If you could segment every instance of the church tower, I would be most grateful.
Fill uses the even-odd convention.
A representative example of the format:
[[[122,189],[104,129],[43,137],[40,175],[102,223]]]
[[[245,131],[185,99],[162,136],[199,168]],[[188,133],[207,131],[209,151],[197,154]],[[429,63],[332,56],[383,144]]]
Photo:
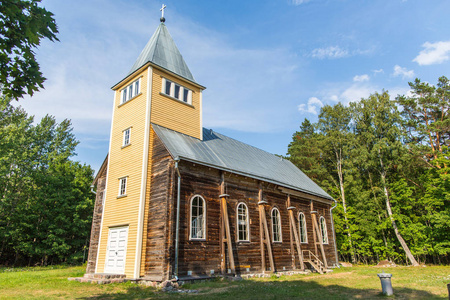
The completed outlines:
[[[187,65],[170,35],[163,16],[161,22],[127,75],[119,82],[113,86],[114,98],[106,182],[101,223],[99,227],[97,253],[95,263],[95,273],[105,273],[126,274],[126,278],[138,278],[144,274],[148,215],[150,192],[151,166],[153,134],[151,128],[153,123],[197,139],[202,140],[202,92],[205,88],[196,82]]]

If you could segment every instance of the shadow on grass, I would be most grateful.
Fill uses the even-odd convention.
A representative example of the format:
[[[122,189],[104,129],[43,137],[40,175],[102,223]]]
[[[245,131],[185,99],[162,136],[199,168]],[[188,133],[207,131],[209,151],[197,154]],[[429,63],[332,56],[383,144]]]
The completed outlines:
[[[445,299],[446,297],[440,297],[426,291],[407,288],[402,287],[394,288],[394,296],[390,297],[386,297],[381,294],[381,289],[360,289],[337,285],[322,285],[312,280],[304,281],[284,281],[280,280],[268,281],[257,281],[248,280],[239,282],[229,282],[225,281],[217,282],[207,282],[185,286],[188,288],[198,290],[198,293],[191,293],[163,292],[154,288],[149,287],[133,286],[122,292],[111,294],[106,293],[94,295],[90,297],[79,298],[82,299],[109,299],[113,300],[120,299],[176,299],[188,297],[198,299],[298,299],[385,299]]]

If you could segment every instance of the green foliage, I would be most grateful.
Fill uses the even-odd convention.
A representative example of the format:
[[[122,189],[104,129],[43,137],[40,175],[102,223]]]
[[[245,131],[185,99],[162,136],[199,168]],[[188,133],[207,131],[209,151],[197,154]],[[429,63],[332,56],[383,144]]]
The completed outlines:
[[[45,79],[40,71],[39,65],[36,60],[34,50],[40,43],[42,39],[48,39],[52,41],[58,40],[55,34],[58,33],[57,26],[53,18],[53,14],[38,5],[42,0],[1,0],[0,5],[0,83],[3,94],[14,99],[22,98],[25,94],[32,95],[36,91],[43,87],[43,83]]]
[[[47,115],[38,124],[33,125],[33,118],[29,117],[21,108],[14,108],[4,96],[0,101],[1,109],[0,116],[0,254],[3,263],[33,263],[46,264],[50,262],[68,261],[78,255],[88,241],[93,207],[93,195],[90,191],[90,185],[93,179],[93,171],[90,167],[70,160],[75,154],[75,148],[78,143],[73,135],[70,121],[64,120],[58,125],[53,117]]]
[[[389,259],[401,263],[407,262],[405,252],[409,250],[419,262],[450,263],[450,157],[449,152],[450,128],[449,107],[450,83],[446,77],[440,77],[436,86],[416,80],[410,84],[412,92],[409,96],[399,96],[393,101],[387,92],[375,93],[369,97],[345,107],[341,104],[323,107],[316,124],[305,119],[288,148],[288,158],[339,202],[334,214],[337,245],[342,260],[350,260],[353,256],[358,262],[371,263],[384,259]]]

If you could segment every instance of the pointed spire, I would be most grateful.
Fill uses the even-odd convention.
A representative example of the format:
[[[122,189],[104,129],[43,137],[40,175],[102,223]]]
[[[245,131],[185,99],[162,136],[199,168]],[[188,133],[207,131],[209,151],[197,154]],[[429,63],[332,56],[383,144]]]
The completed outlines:
[[[153,35],[135,62],[127,76],[131,74],[147,63],[151,62],[190,81],[196,83],[194,78],[182,56],[163,21],[158,27]]]

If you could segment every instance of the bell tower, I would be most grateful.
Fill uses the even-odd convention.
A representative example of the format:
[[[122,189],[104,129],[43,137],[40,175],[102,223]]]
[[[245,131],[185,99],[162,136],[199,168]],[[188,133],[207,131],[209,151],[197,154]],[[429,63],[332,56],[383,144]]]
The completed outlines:
[[[153,137],[152,124],[156,124],[198,139],[202,140],[202,91],[206,88],[197,83],[172,38],[165,24],[164,12],[165,6],[163,4],[161,22],[125,77],[112,87],[114,95],[106,185],[95,272],[106,273],[125,274],[127,278],[138,278],[144,274],[145,256],[147,237],[148,210],[150,198],[151,161]]]

